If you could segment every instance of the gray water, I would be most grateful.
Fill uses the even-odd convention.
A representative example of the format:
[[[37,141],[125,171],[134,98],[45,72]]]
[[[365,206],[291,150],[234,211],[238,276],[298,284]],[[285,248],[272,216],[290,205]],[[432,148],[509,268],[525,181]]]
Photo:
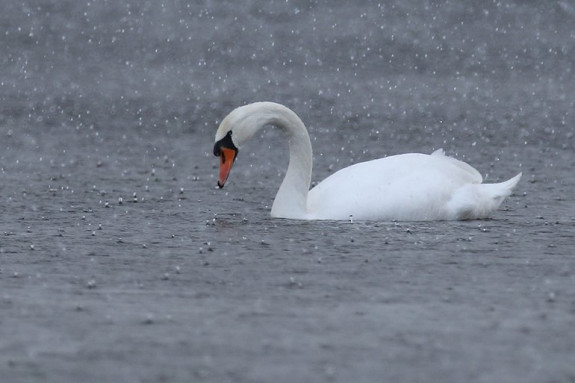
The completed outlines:
[[[307,382],[439,381],[450,382],[555,382],[575,380],[575,263],[573,259],[574,205],[575,7],[570,1],[478,3],[467,1],[338,4],[320,1],[181,2],[47,2],[6,3],[1,16],[0,128],[0,373],[9,382],[116,381],[153,382]],[[440,147],[477,168],[488,182],[504,181],[522,170],[522,182],[490,220],[461,222],[303,222],[269,218],[269,210],[287,163],[287,148],[280,133],[269,128],[242,150],[224,190],[216,189],[218,163],[211,153],[217,123],[234,107],[263,99],[291,106],[308,126],[314,149],[314,183],[351,163],[403,152],[431,152]]]

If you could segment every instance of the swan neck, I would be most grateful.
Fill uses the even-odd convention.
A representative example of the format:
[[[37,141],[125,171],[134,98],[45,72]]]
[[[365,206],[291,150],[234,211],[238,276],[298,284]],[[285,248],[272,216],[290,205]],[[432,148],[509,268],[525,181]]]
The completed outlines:
[[[278,113],[269,123],[278,127],[286,133],[289,144],[289,164],[285,176],[277,193],[272,208],[271,215],[275,217],[290,218],[305,218],[307,211],[307,199],[311,181],[312,165],[312,151],[311,144],[307,130],[300,118],[293,112],[285,107],[286,110],[282,113]]]

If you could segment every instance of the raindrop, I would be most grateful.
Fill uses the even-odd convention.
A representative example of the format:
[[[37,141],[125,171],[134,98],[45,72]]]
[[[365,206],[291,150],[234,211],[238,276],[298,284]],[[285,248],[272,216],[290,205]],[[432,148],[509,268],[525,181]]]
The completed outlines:
[[[147,314],[145,319],[142,322],[142,324],[146,325],[150,325],[154,323],[154,315],[150,313],[148,314]]]
[[[290,277],[289,280],[289,287],[296,288],[302,288],[303,286],[303,284],[297,281],[296,280],[294,277]]]

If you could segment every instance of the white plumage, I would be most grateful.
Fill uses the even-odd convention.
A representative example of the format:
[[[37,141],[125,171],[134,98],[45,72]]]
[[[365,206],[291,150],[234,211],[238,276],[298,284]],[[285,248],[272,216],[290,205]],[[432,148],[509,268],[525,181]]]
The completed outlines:
[[[272,217],[315,220],[323,219],[346,220],[350,219],[419,221],[435,220],[481,219],[489,216],[512,191],[521,177],[521,173],[506,182],[494,184],[482,184],[482,178],[478,171],[466,163],[447,156],[440,149],[430,155],[415,153],[402,154],[359,163],[337,171],[309,191],[312,168],[312,150],[307,130],[297,115],[285,106],[269,102],[248,104],[233,110],[221,123],[216,134],[216,144],[214,152],[219,155],[217,149],[233,146],[235,151],[265,125],[274,125],[286,132],[289,144],[290,158],[287,172],[275,198],[271,213]],[[220,183],[222,188],[235,157],[220,172]],[[222,142],[231,131],[231,143]]]

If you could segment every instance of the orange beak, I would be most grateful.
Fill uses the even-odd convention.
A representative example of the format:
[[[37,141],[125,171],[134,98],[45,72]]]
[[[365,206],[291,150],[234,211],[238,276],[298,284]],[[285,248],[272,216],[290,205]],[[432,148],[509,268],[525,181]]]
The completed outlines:
[[[220,167],[218,184],[219,188],[223,188],[226,181],[228,177],[234,162],[235,162],[237,151],[233,149],[222,147],[220,155]]]

